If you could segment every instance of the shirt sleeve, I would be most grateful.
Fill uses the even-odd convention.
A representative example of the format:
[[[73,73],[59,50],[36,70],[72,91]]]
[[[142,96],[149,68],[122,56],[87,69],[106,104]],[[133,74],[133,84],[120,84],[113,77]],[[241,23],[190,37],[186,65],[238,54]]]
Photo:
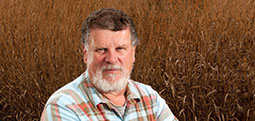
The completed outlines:
[[[157,94],[157,101],[158,109],[157,113],[158,111],[157,117],[157,121],[178,121],[178,120],[174,115],[168,106],[163,98],[162,99],[158,93]]]
[[[57,104],[48,104],[44,109],[41,117],[41,121],[80,121],[80,120],[74,112],[66,107],[61,106]]]

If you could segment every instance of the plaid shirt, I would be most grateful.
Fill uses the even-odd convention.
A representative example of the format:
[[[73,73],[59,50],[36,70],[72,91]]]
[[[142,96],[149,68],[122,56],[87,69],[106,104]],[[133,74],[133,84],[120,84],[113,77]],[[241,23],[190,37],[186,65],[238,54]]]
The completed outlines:
[[[130,80],[129,79],[127,90],[126,89],[127,102],[125,112],[123,118],[106,97],[103,96],[99,91],[94,88],[88,77],[86,72],[72,82],[63,87],[54,93],[49,99],[43,111],[41,118],[42,121],[111,121],[130,121],[128,120],[137,121],[153,121],[157,120],[162,121],[178,121],[170,110],[166,103],[164,99],[160,97],[158,93],[149,86]]]

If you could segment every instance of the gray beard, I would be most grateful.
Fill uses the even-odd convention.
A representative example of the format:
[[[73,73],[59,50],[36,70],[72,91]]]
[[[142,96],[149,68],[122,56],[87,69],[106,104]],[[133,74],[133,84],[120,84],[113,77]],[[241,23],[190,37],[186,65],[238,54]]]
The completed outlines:
[[[103,73],[102,75],[103,69],[98,69],[96,72],[95,76],[93,77],[92,81],[91,81],[94,86],[101,91],[106,93],[111,92],[115,92],[123,90],[126,86],[128,82],[128,81],[130,78],[130,73],[129,73],[126,71],[122,69],[123,73],[121,75],[120,79],[115,81],[116,82],[112,82],[108,80],[104,79],[103,78]],[[116,78],[117,75],[113,74],[108,74],[110,75],[106,75],[113,79]]]

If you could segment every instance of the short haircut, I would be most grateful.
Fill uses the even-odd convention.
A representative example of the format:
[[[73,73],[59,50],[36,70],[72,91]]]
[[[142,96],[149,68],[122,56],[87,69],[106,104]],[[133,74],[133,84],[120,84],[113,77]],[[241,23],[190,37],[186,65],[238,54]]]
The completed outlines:
[[[118,31],[123,30],[127,28],[129,28],[131,35],[131,41],[133,46],[135,46],[139,44],[139,39],[137,38],[137,34],[135,26],[132,19],[126,14],[123,11],[112,8],[103,8],[99,10],[92,13],[87,17],[83,23],[82,28],[82,36],[81,40],[85,47],[88,45],[89,41],[88,38],[89,40],[90,31],[97,28],[100,29],[104,29],[114,31]]]

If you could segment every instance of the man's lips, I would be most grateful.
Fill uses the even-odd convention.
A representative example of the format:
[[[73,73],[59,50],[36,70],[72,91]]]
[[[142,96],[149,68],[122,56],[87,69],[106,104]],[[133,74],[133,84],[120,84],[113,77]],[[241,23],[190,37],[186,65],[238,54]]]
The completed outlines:
[[[118,69],[104,69],[103,72],[112,73],[118,72],[122,70]]]

